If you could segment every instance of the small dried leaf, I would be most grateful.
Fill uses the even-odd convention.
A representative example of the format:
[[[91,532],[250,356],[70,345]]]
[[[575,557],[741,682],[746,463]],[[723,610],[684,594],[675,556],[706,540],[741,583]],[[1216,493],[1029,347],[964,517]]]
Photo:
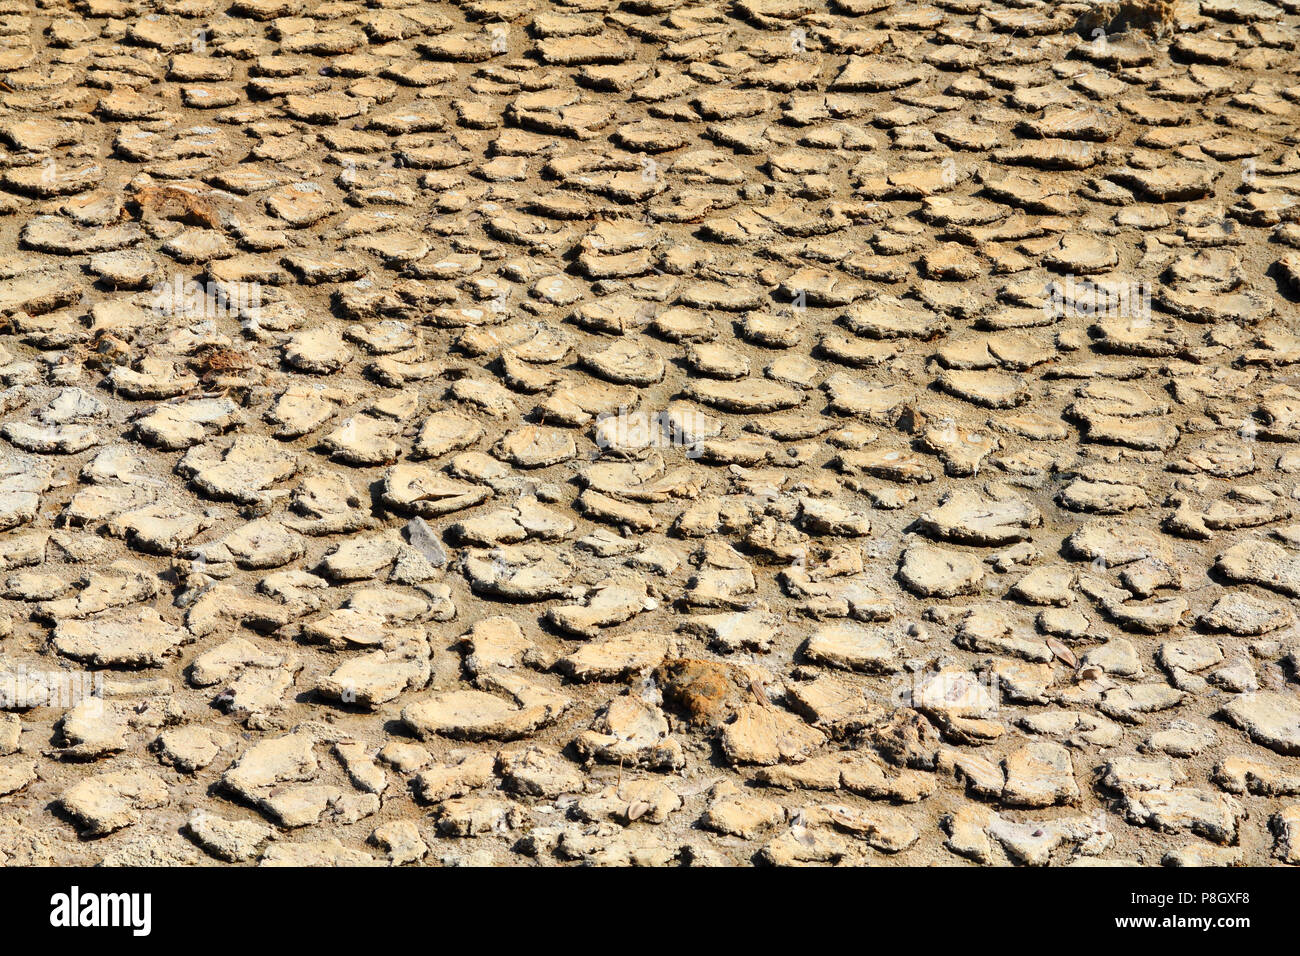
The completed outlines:
[[[635,801],[628,806],[626,813],[627,819],[631,822],[636,820],[647,814],[652,809],[651,805],[643,801]]]
[[[1079,663],[1077,658],[1071,650],[1057,639],[1050,636],[1046,638],[1046,645],[1056,658],[1072,668],[1077,668]]]

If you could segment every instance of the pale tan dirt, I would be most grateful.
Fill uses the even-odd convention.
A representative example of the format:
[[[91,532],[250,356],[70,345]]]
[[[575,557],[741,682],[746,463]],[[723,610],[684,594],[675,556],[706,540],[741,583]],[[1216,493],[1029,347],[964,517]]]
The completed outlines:
[[[741,865],[1251,864],[1300,863],[1300,689],[1292,597],[1300,593],[1296,307],[1300,3],[1290,0],[1132,4],[749,0],[711,5],[664,1],[477,2],[8,3],[0,20],[0,385],[0,695],[0,861],[11,864]],[[258,304],[169,315],[157,289],[179,279]],[[15,697],[61,675],[107,692],[81,707]],[[1117,290],[1116,309],[1090,311],[1088,282]],[[251,561],[217,543],[252,525]]]

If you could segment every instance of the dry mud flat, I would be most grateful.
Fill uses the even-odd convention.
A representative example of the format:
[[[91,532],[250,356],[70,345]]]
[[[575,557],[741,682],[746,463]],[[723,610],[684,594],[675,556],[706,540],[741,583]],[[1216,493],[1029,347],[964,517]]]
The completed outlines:
[[[1300,862],[1300,651],[1292,599],[1300,594],[1300,395],[1297,0],[1127,4],[750,0],[709,5],[653,0],[313,3],[296,0],[14,3],[0,16],[0,409],[0,860],[8,864],[1255,864]]]

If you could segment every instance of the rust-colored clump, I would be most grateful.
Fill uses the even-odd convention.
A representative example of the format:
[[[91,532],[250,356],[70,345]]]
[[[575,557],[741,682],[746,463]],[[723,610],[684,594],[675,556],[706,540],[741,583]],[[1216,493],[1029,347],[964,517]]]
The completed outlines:
[[[252,368],[254,363],[246,352],[220,346],[210,345],[202,348],[198,351],[192,364],[196,371],[203,375],[235,371],[244,371]]]
[[[249,385],[243,374],[254,368],[256,363],[248,353],[217,345],[208,345],[199,350],[189,364],[199,376],[200,381],[204,387],[221,390],[226,393],[233,389],[241,393]]]
[[[129,208],[137,219],[158,218],[182,222],[219,231],[223,230],[216,206],[208,199],[176,186],[145,186],[133,190],[129,202]]]
[[[685,714],[692,724],[715,723],[729,713],[730,707],[749,686],[749,681],[735,668],[729,665],[698,659],[683,658],[666,661],[654,670],[654,679],[660,688],[666,703]]]

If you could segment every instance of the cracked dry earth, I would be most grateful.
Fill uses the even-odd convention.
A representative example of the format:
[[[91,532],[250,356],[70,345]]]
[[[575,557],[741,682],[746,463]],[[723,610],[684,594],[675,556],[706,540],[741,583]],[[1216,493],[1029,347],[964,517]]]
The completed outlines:
[[[0,861],[16,864],[1239,864],[1300,863],[1300,649],[1292,599],[1300,594],[1300,347],[1296,319],[1300,0],[1114,4],[871,0],[332,2],[301,0],[2,0],[0,81],[0,406]]]

